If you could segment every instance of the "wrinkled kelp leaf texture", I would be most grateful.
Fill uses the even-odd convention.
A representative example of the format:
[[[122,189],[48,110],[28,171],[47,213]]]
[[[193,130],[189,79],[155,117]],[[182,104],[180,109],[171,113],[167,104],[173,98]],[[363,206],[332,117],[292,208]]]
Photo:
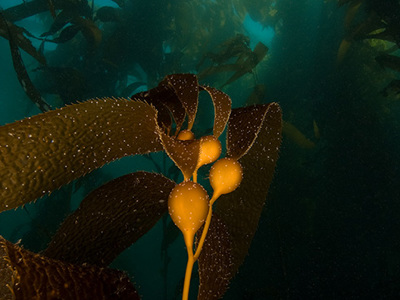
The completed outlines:
[[[48,257],[57,259],[75,264],[87,263],[99,266],[107,266],[124,250],[130,246],[155,225],[162,215],[167,212],[167,205],[168,197],[176,183],[160,174],[144,172],[136,172],[116,178],[90,193],[81,203],[78,209],[64,221],[43,254]]]
[[[0,296],[2,300],[15,299],[57,299],[72,300],[95,299],[112,299],[131,300],[140,299],[136,291],[126,275],[122,272],[110,269],[87,265],[83,266],[79,266],[48,258],[28,251],[6,240],[0,236]]]
[[[260,105],[234,109],[231,114],[228,127],[228,138],[227,143],[228,155],[238,158],[243,168],[243,181],[237,190],[230,194],[224,195],[216,202],[213,217],[217,220],[215,225],[211,224],[210,231],[206,239],[206,243],[199,258],[199,271],[200,277],[199,300],[220,299],[226,291],[229,282],[236,273],[246,256],[257,227],[263,206],[265,202],[269,187],[272,180],[281,141],[282,121],[281,110],[278,104],[272,103],[268,105]],[[219,262],[224,262],[223,266]]]
[[[162,150],[157,131],[157,112],[153,106],[141,101],[131,101],[124,99],[107,98],[91,100],[34,116],[0,127],[0,211],[11,209],[32,201],[93,170],[102,166],[107,163],[128,155],[142,154]]]

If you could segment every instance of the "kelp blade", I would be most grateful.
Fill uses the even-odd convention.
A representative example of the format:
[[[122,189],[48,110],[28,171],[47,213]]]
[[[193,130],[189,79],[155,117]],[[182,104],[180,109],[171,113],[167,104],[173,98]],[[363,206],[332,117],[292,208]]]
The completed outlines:
[[[157,109],[158,113],[158,123],[161,128],[167,128],[167,132],[171,129],[172,123],[170,114],[172,115],[176,124],[176,130],[179,131],[181,127],[184,122],[186,114],[185,110],[177,96],[174,89],[169,85],[166,79],[165,79],[159,83],[157,87],[153,88],[148,91],[142,92],[136,94],[131,97],[133,99],[139,99],[147,102],[153,105]]]
[[[196,167],[199,155],[200,147],[200,140],[181,141],[176,138],[167,135],[160,131],[160,138],[163,145],[164,149],[168,155],[182,172],[185,178],[186,179],[190,179]]]
[[[220,299],[224,294],[228,288],[230,280],[234,276],[233,268],[232,242],[226,224],[215,214],[213,214],[203,249],[199,258],[199,273],[200,283],[198,295],[198,300],[203,300]]]
[[[107,266],[124,250],[131,245],[155,225],[160,218],[167,210],[167,202],[169,194],[175,185],[173,181],[159,174],[143,172],[136,172],[112,180],[89,194],[82,202],[79,208],[65,220],[44,252],[46,256],[76,264],[88,263],[100,266]]]
[[[188,117],[188,129],[191,130],[194,122],[197,110],[198,104],[199,87],[198,83],[197,76],[193,74],[173,74],[165,77],[165,79],[172,88],[185,109],[186,113]]]
[[[243,168],[243,181],[237,190],[230,194],[224,195],[216,202],[213,218],[217,218],[216,228],[211,227],[210,237],[207,236],[206,243],[200,256],[199,261],[200,283],[199,300],[220,299],[227,289],[227,285],[237,271],[246,256],[257,227],[261,213],[268,191],[269,186],[272,180],[281,140],[282,121],[280,107],[275,103],[267,105],[260,105],[232,110],[228,126],[228,148],[228,152],[240,158],[240,162]],[[217,266],[218,260],[222,265]]]
[[[1,299],[63,299],[67,300],[100,299],[104,299],[139,300],[140,299],[132,284],[124,273],[115,270],[93,266],[79,266],[48,258],[23,249],[0,236],[0,285]]]
[[[213,102],[215,115],[214,120],[213,131],[213,135],[218,138],[224,130],[229,118],[231,111],[231,100],[229,96],[221,91],[217,89],[210,87],[204,86],[200,86],[201,89],[208,92]]]
[[[215,210],[223,222],[228,226],[228,230],[232,238],[233,246],[234,264],[235,272],[246,256],[255,232],[257,228],[262,209],[267,197],[269,187],[272,180],[281,142],[282,122],[281,110],[278,104],[272,103],[268,105],[260,105],[242,108],[234,109],[231,115],[228,129],[228,133],[235,129],[230,125],[237,122],[232,120],[239,118],[244,121],[240,122],[242,131],[248,130],[242,125],[261,120],[259,128],[249,126],[249,130],[257,132],[256,138],[252,144],[250,149],[239,160],[243,168],[243,181],[239,187],[235,192],[223,196],[217,201]],[[231,147],[228,141],[228,148],[234,153],[239,152]],[[253,136],[253,132],[248,132],[249,140]]]
[[[36,49],[31,42],[24,34],[29,35],[27,36],[33,37],[30,33],[23,28],[16,25],[12,23],[4,17],[4,14],[0,12],[0,34],[3,38],[7,39],[12,43],[14,43],[16,47],[18,47],[22,49],[36,59],[40,64],[45,65],[46,61],[45,57],[39,52]]]
[[[140,154],[163,150],[157,134],[157,112],[151,105],[138,101],[129,101],[125,99],[106,98],[94,100],[68,106],[0,127],[0,177],[1,185],[0,200],[0,211],[15,208],[34,200],[91,171],[102,166],[107,163],[128,155]]]

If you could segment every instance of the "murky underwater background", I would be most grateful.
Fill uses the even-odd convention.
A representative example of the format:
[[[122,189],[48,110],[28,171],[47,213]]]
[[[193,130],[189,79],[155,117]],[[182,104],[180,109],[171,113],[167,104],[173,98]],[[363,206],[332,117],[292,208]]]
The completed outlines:
[[[360,33],[360,25],[365,23],[371,12],[390,4],[393,14],[390,20],[397,24],[396,11],[400,12],[400,1],[246,0],[224,1],[202,0],[190,1],[144,0],[96,1],[94,9],[95,15],[105,6],[113,7],[94,21],[103,34],[101,41],[91,41],[79,33],[62,43],[52,43],[30,38],[37,49],[41,47],[49,65],[60,69],[44,69],[27,53],[21,51],[25,66],[33,82],[48,102],[56,107],[94,97],[127,96],[154,87],[166,74],[187,72],[202,74],[200,82],[219,88],[232,97],[233,107],[277,101],[283,109],[284,137],[274,178],[258,229],[247,258],[223,299],[337,299],[396,298],[400,296],[400,248],[398,234],[400,230],[400,104],[398,87],[389,84],[399,79],[400,63],[382,63],[377,57],[400,54],[395,42],[384,39],[372,39]],[[20,240],[24,247],[36,252],[44,248],[64,217],[75,209],[86,194],[110,179],[138,170],[161,171],[168,176],[176,176],[169,171],[172,163],[160,153],[147,157],[124,158],[90,174],[84,180],[73,183],[27,207],[0,213],[0,234],[14,243]],[[186,262],[186,252],[183,241],[166,216],[147,234],[118,257],[111,267],[129,271],[143,299],[179,299]],[[40,113],[19,84],[12,62],[8,40],[0,37],[0,126]],[[208,75],[204,72],[211,63],[210,53],[220,53],[226,43],[237,37],[247,37],[252,51],[260,41],[269,48],[267,55],[251,70],[233,82],[224,85],[233,73],[223,70]],[[54,20],[47,11],[15,22],[37,37],[49,30]],[[212,104],[204,104],[195,123],[204,134],[210,126]],[[24,1],[4,1],[0,4],[4,11]],[[65,72],[62,80],[56,81],[52,72]],[[191,289],[192,300],[196,297],[194,277]],[[344,39],[350,40],[348,49],[341,48]],[[224,58],[234,64],[228,53]],[[392,35],[399,38],[400,30]],[[205,169],[201,176],[208,176]]]

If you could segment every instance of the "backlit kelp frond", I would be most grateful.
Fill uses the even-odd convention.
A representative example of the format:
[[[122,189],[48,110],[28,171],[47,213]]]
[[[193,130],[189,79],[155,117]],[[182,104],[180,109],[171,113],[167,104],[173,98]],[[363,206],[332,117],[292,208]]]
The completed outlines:
[[[186,180],[190,179],[196,167],[199,153],[200,149],[200,140],[196,140],[184,141],[171,137],[164,133],[160,131],[160,138],[162,142],[164,149],[169,156],[174,162],[179,169],[181,170],[183,175]]]
[[[201,86],[201,89],[208,92],[213,102],[215,114],[214,121],[213,130],[213,134],[217,139],[221,135],[224,130],[229,118],[231,111],[231,100],[229,96],[215,88],[205,86]]]
[[[126,275],[122,272],[110,269],[93,266],[79,266],[48,258],[28,251],[6,240],[0,236],[0,290],[2,299],[103,299],[125,299],[138,300],[139,296]]]
[[[229,230],[225,223],[214,213],[201,255],[199,257],[199,274],[200,282],[198,294],[198,300],[215,299],[220,299],[225,293],[228,288],[230,281],[234,275],[232,245],[231,235],[229,234]]]
[[[237,190],[233,193],[221,197],[216,205],[216,213],[227,226],[231,235],[233,243],[233,253],[235,270],[239,267],[247,254],[251,242],[257,228],[262,209],[267,196],[269,187],[273,177],[275,167],[278,157],[278,153],[281,142],[282,121],[281,110],[278,104],[273,103],[266,105],[260,105],[251,107],[239,108],[233,110],[229,121],[227,149],[231,149],[227,153],[238,153],[238,146],[231,145],[229,137],[233,137],[239,131],[243,132],[250,139],[256,132],[256,138],[248,151],[239,160],[243,168],[243,181]],[[236,128],[232,125],[237,123],[238,119],[242,119],[241,125]],[[246,126],[253,122],[257,123],[259,121],[259,127]]]
[[[199,258],[199,271],[200,277],[199,300],[220,299],[225,292],[231,279],[235,274],[246,256],[258,224],[261,213],[273,175],[281,141],[282,120],[280,107],[275,103],[267,105],[260,105],[232,110],[229,121],[227,147],[229,156],[240,158],[239,161],[243,168],[243,179],[236,191],[222,196],[217,202],[203,250]]]
[[[184,122],[186,114],[185,109],[182,104],[171,85],[168,84],[168,75],[166,78],[159,83],[158,86],[148,91],[139,93],[132,96],[132,99],[140,99],[152,104],[159,112],[158,120],[160,128],[166,127],[167,131],[169,132],[171,128],[172,124],[170,120],[170,113],[175,121],[176,129],[178,133]]]
[[[228,130],[227,137],[227,155],[232,158],[239,159],[249,151],[256,139],[263,125],[264,120],[264,116],[267,106],[265,105],[259,105],[255,106],[251,106],[246,108],[237,109],[233,110],[230,117]]]
[[[5,210],[17,207],[34,200],[91,171],[119,158],[129,155],[142,154],[162,150],[162,146],[158,139],[156,118],[157,114],[156,110],[147,103],[122,99],[107,98],[89,101],[69,106],[42,114],[0,127],[0,160],[1,198],[0,209]]]
[[[137,172],[114,179],[92,192],[83,200],[78,209],[65,220],[53,238],[48,247],[43,253],[45,256],[76,264],[90,263],[99,266],[107,266],[124,250],[130,246],[155,225],[162,215],[167,212],[167,204],[168,196],[175,184],[174,182],[159,174],[143,172]]]
[[[165,81],[172,87],[185,110],[188,117],[188,122],[187,129],[190,130],[192,129],[195,117],[197,112],[198,102],[199,87],[197,77],[196,75],[188,74],[174,74],[172,75],[167,75]]]

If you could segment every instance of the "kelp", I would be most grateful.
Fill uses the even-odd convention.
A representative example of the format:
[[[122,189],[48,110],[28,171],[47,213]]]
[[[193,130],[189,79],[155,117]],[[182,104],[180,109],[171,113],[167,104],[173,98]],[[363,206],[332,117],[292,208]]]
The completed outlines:
[[[215,114],[214,120],[213,131],[213,135],[218,138],[224,130],[230,115],[231,111],[230,109],[231,105],[231,100],[229,96],[215,88],[205,86],[201,86],[202,90],[204,90],[208,92],[213,102]]]
[[[228,287],[229,282],[236,273],[248,252],[249,247],[255,233],[272,178],[278,155],[278,151],[281,141],[281,130],[282,124],[280,107],[276,104],[272,104],[233,109],[229,122],[227,146],[229,156],[238,158],[243,167],[244,176],[243,181],[235,192],[220,197],[216,204],[215,213],[212,220],[204,249],[200,256],[199,261],[200,287],[198,300],[220,299]],[[241,142],[248,137],[246,144]]]
[[[269,186],[272,181],[275,167],[278,157],[278,152],[281,142],[281,133],[282,127],[281,110],[278,104],[272,102],[271,104],[240,108],[233,110],[230,119],[233,124],[241,124],[239,128],[230,124],[228,128],[228,138],[227,142],[228,156],[238,153],[237,146],[243,150],[242,146],[231,144],[233,137],[239,131],[246,133],[251,137],[255,136],[254,140],[250,143],[246,143],[247,147],[245,154],[242,154],[239,160],[243,167],[244,178],[242,183],[238,189],[234,193],[223,196],[217,201],[215,212],[227,226],[231,235],[233,243],[234,273],[242,263],[247,253],[257,227],[258,223],[268,192]],[[260,124],[258,126],[246,128],[252,122]],[[242,122],[236,122],[239,118]]]
[[[6,39],[15,44],[15,46],[20,48],[29,54],[34,58],[41,64],[46,64],[46,60],[44,56],[39,52],[36,49],[31,42],[26,36],[33,37],[27,30],[12,23],[4,17],[4,14],[0,12],[0,36]]]
[[[232,242],[228,227],[226,225],[217,215],[214,215],[212,219],[203,250],[199,258],[199,276],[200,282],[198,294],[198,300],[215,299],[220,299],[224,294],[228,288],[230,280],[234,276],[233,265]]]
[[[183,123],[181,114],[182,110],[188,121],[186,131],[194,120],[197,110],[198,92],[205,91],[210,95],[215,107],[214,135],[219,136],[228,124],[227,143],[227,160],[238,160],[243,167],[243,181],[237,190],[218,199],[205,243],[199,258],[200,286],[198,299],[219,299],[225,293],[230,281],[243,261],[255,232],[272,178],[281,139],[281,110],[276,103],[234,109],[231,113],[229,96],[213,88],[198,85],[196,76],[189,74],[168,75],[155,89],[135,95],[132,100],[108,98],[91,100],[52,111],[0,127],[0,176],[2,184],[1,204],[3,211],[29,202],[109,162],[125,156],[164,150],[182,171],[185,181],[190,180],[200,157],[203,137],[184,140],[178,139]],[[161,174],[138,172],[119,177],[100,187],[87,196],[76,211],[66,219],[42,255],[50,265],[63,263],[74,268],[88,264],[98,267],[105,267],[121,252],[150,230],[167,210],[167,199],[177,184]],[[165,115],[162,119],[158,118],[157,106],[164,115],[168,113],[181,124],[176,124],[176,132],[172,134]],[[0,274],[0,276],[9,278],[10,273]]]
[[[2,299],[75,299],[132,299],[130,300],[140,299],[136,291],[126,275],[122,272],[110,269],[87,265],[74,265],[64,262],[48,258],[38,254],[33,253],[7,241],[0,235],[0,290]]]
[[[30,202],[91,171],[123,156],[159,151],[162,147],[159,141],[156,126],[157,113],[154,108],[144,102],[121,99],[108,98],[88,101],[68,106],[0,127],[0,158],[1,198],[0,211],[8,210]]]
[[[228,49],[232,48],[235,50],[226,51],[228,50],[221,50],[222,54],[213,55],[222,58],[213,60],[213,64],[199,72],[199,78],[202,80],[207,77],[216,74],[228,72],[235,72],[231,76],[221,87],[221,88],[237,80],[247,73],[251,73],[255,68],[264,58],[269,50],[268,47],[261,42],[258,42],[253,51],[251,49],[247,44],[243,43],[243,39],[240,35],[232,40],[236,43],[232,44],[228,43]],[[234,62],[230,62],[231,58],[237,58]],[[237,43],[241,46],[239,47],[235,44]]]
[[[167,199],[170,192],[175,185],[174,182],[159,174],[143,172],[137,172],[114,179],[91,193],[83,200],[78,209],[65,220],[53,238],[48,247],[43,253],[45,256],[76,264],[88,263],[99,266],[107,266],[124,250],[134,243],[154,225],[167,210]]]
[[[19,82],[20,82],[21,86],[27,95],[38,107],[43,112],[49,111],[51,108],[50,106],[41,95],[32,82],[24,65],[19,48],[20,47],[26,51],[41,63],[46,64],[45,58],[32,46],[30,42],[23,34],[27,32],[24,29],[14,25],[6,20],[0,11],[0,34],[4,37],[8,39],[10,48],[13,65]]]
[[[50,8],[47,1],[37,0],[31,1],[25,1],[22,3],[4,10],[4,16],[12,22],[18,21],[26,18],[46,11]],[[54,9],[59,10],[69,9],[78,12],[82,15],[88,16],[88,14],[90,11],[87,1],[73,0],[53,0]]]

